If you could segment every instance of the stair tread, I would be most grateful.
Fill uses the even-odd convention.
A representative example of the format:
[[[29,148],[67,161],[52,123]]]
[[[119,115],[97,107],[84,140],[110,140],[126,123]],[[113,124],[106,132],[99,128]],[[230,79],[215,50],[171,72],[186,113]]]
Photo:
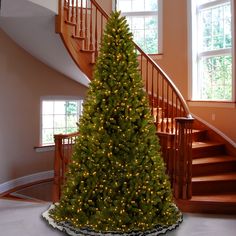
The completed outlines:
[[[236,172],[231,172],[229,173],[223,173],[216,175],[201,176],[193,177],[192,180],[193,182],[197,182],[212,181],[223,181],[232,180],[236,180]]]
[[[192,196],[191,201],[195,201],[208,202],[213,202],[230,203],[235,203],[236,205],[236,194],[218,194],[216,195],[196,195]]]
[[[223,143],[222,143],[210,141],[203,142],[197,141],[198,142],[193,142],[192,144],[192,148],[200,148],[214,146],[221,146],[225,144]]]
[[[207,131],[205,130],[193,129],[192,132],[193,133],[202,133]]]
[[[206,157],[193,159],[193,165],[200,164],[217,163],[222,163],[236,161],[236,157],[227,155],[222,155],[218,156]]]
[[[89,49],[81,49],[81,51],[86,52],[91,52],[91,53],[96,51],[92,49],[93,50]]]

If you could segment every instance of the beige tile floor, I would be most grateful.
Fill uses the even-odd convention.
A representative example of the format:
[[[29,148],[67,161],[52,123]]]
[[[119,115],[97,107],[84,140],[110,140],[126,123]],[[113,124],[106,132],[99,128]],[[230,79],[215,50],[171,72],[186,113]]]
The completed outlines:
[[[0,236],[61,236],[65,234],[53,229],[42,219],[41,215],[48,207],[51,203],[33,203],[0,199]],[[165,235],[169,236],[236,236],[236,216],[209,215],[191,214],[184,214],[184,221],[176,231],[169,232]]]

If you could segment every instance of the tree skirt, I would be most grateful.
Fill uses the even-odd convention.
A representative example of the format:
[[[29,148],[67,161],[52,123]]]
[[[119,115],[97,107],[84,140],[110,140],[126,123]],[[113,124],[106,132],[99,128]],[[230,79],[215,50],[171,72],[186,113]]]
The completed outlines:
[[[63,232],[65,232],[69,235],[74,236],[121,236],[154,236],[164,234],[169,231],[171,231],[178,227],[179,225],[183,220],[182,214],[175,225],[174,224],[170,226],[162,226],[158,225],[151,230],[143,231],[132,231],[128,233],[122,232],[107,232],[109,231],[104,232],[100,232],[94,231],[90,229],[80,229],[73,227],[70,223],[66,222],[62,222],[58,223],[54,221],[54,219],[50,217],[49,212],[52,208],[53,210],[55,206],[56,205],[52,204],[47,211],[45,211],[42,215],[42,216],[52,227],[57,229]]]

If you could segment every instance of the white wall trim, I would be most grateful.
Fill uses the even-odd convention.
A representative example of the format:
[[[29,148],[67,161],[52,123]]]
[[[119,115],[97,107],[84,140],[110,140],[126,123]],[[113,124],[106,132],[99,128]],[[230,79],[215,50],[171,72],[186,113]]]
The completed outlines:
[[[58,0],[52,0],[48,1],[42,0],[28,0],[38,5],[46,8],[52,11],[56,14],[58,14]]]
[[[36,182],[36,181],[45,180],[51,178],[53,178],[54,174],[54,171],[52,170],[50,171],[46,171],[37,173],[30,175],[25,176],[15,179],[8,181],[4,183],[0,184],[0,194],[8,191],[17,187]]]
[[[192,115],[192,116],[204,124],[210,128],[215,132],[221,136],[229,143],[235,148],[236,148],[236,143],[222,132],[218,129],[209,123],[197,116],[193,114]]]

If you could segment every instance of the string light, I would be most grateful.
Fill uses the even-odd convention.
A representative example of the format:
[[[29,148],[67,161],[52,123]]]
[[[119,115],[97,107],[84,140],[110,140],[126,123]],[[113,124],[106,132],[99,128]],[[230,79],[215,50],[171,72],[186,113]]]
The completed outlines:
[[[169,184],[163,170],[164,165],[158,152],[159,148],[158,143],[150,144],[153,139],[148,137],[155,134],[150,125],[142,122],[142,118],[150,121],[151,116],[147,107],[147,99],[143,92],[142,83],[137,68],[136,56],[132,43],[129,42],[132,38],[124,21],[115,17],[109,25],[103,39],[106,45],[101,47],[101,51],[97,62],[93,80],[89,89],[87,101],[84,107],[84,114],[80,121],[80,135],[75,146],[75,152],[71,167],[68,172],[69,177],[63,189],[62,198],[59,204],[51,214],[56,222],[66,221],[79,228],[87,227],[97,231],[117,231],[128,232],[134,230],[147,230],[159,224],[170,224],[175,222],[179,213],[173,210],[171,200]],[[130,223],[127,223],[127,218],[130,218]]]

